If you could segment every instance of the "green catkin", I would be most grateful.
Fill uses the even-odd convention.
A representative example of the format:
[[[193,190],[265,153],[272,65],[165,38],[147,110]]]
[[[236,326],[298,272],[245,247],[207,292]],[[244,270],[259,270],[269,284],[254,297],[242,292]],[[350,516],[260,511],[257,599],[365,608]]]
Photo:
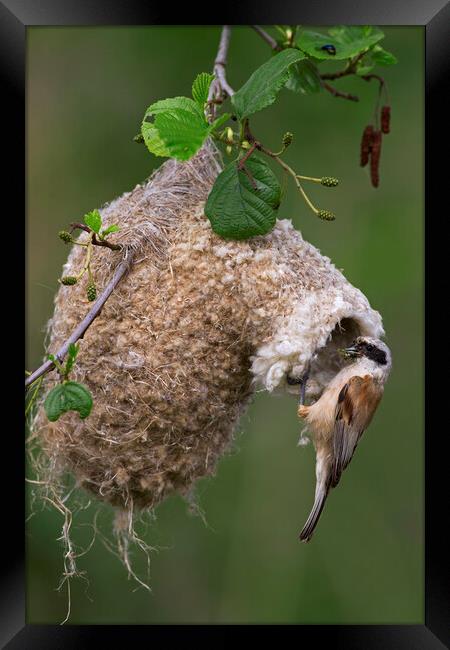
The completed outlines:
[[[66,243],[71,243],[72,241],[72,237],[70,233],[66,231],[63,230],[58,233],[59,238]]]
[[[338,179],[337,179],[333,177],[323,177],[320,182],[323,186],[330,187],[334,187],[338,185],[339,183]]]
[[[94,283],[89,283],[86,291],[87,297],[90,302],[92,302],[96,299],[97,295],[97,293],[96,288]]]
[[[331,221],[335,220],[335,216],[331,211],[325,210],[318,210],[317,215],[320,219],[324,220]]]
[[[76,284],[78,280],[77,279],[75,276],[66,276],[60,279],[62,284],[67,286],[71,286]]]

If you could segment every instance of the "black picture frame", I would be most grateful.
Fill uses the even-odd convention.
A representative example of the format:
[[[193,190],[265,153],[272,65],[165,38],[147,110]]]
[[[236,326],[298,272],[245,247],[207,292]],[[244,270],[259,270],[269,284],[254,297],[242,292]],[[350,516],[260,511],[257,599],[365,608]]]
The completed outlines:
[[[426,296],[426,407],[425,472],[426,476],[425,589],[424,625],[334,625],[264,626],[265,641],[278,640],[291,627],[296,641],[328,644],[336,649],[433,650],[450,646],[450,588],[447,538],[445,534],[446,506],[449,502],[448,458],[443,448],[449,424],[438,418],[445,403],[444,392],[447,382],[439,380],[439,368],[444,366],[442,344],[442,296],[448,295],[448,274],[445,269],[448,244],[443,230],[448,226],[448,207],[443,201],[448,164],[439,158],[447,146],[449,103],[445,93],[449,78],[450,42],[450,5],[443,0],[383,0],[376,3],[336,0],[332,3],[322,0],[312,3],[290,3],[260,6],[252,2],[229,7],[229,16],[214,16],[208,11],[208,24],[232,23],[236,24],[261,23],[417,25],[425,28],[426,50],[426,169],[425,186]],[[4,192],[13,199],[7,213],[3,214],[12,242],[24,242],[25,184],[24,180],[26,45],[27,28],[36,25],[107,25],[170,24],[174,10],[165,11],[155,3],[127,0],[0,0],[0,67],[3,161],[6,165]],[[135,642],[140,635],[148,643],[192,642],[201,636],[205,642],[227,644],[235,639],[235,626],[205,626],[201,631],[195,626],[143,626],[58,626],[25,624],[25,597],[24,490],[23,486],[24,450],[21,424],[13,421],[3,439],[3,478],[8,488],[3,490],[2,519],[5,523],[0,605],[0,647],[44,649],[59,648],[66,650],[91,647],[102,642],[114,647]],[[13,369],[8,386],[11,393],[21,397],[24,365],[18,359],[21,342],[13,343],[11,339],[22,334],[19,308],[14,311],[18,327],[11,326],[12,316],[8,318],[2,353],[5,368]],[[190,6],[176,10],[177,21],[186,18],[188,24],[201,24],[206,15]],[[247,642],[243,635],[250,634],[249,640],[255,641],[253,626],[243,626],[238,632],[240,642]]]

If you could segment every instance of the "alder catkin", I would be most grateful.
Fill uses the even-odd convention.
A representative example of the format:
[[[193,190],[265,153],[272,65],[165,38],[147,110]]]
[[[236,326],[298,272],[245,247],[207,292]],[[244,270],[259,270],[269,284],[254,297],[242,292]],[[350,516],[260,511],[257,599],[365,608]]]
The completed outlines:
[[[363,132],[360,149],[360,165],[363,167],[367,165],[369,158],[374,130],[372,125],[368,125]]]
[[[382,133],[387,134],[390,132],[390,105],[386,105],[382,107],[381,114],[381,129]]]
[[[382,135],[381,130],[375,130],[372,135],[371,149],[370,154],[370,163],[371,179],[373,187],[378,187],[379,183],[379,167],[381,151]]]

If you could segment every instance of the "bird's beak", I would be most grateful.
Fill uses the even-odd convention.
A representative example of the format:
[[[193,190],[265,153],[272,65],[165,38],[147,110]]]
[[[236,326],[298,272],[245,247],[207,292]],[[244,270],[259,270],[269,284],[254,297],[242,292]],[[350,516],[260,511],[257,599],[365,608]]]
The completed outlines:
[[[361,354],[359,350],[354,346],[350,346],[350,347],[342,349],[339,350],[339,353],[346,359],[350,359],[359,357]]]

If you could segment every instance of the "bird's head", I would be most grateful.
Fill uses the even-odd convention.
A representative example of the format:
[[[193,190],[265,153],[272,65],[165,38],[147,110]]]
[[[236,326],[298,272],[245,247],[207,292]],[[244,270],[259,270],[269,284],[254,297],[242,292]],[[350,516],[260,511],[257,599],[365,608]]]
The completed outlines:
[[[387,367],[391,367],[391,355],[389,349],[385,343],[378,339],[360,336],[354,340],[351,346],[341,350],[341,353],[345,358],[350,359],[365,357],[369,359],[380,366]]]

